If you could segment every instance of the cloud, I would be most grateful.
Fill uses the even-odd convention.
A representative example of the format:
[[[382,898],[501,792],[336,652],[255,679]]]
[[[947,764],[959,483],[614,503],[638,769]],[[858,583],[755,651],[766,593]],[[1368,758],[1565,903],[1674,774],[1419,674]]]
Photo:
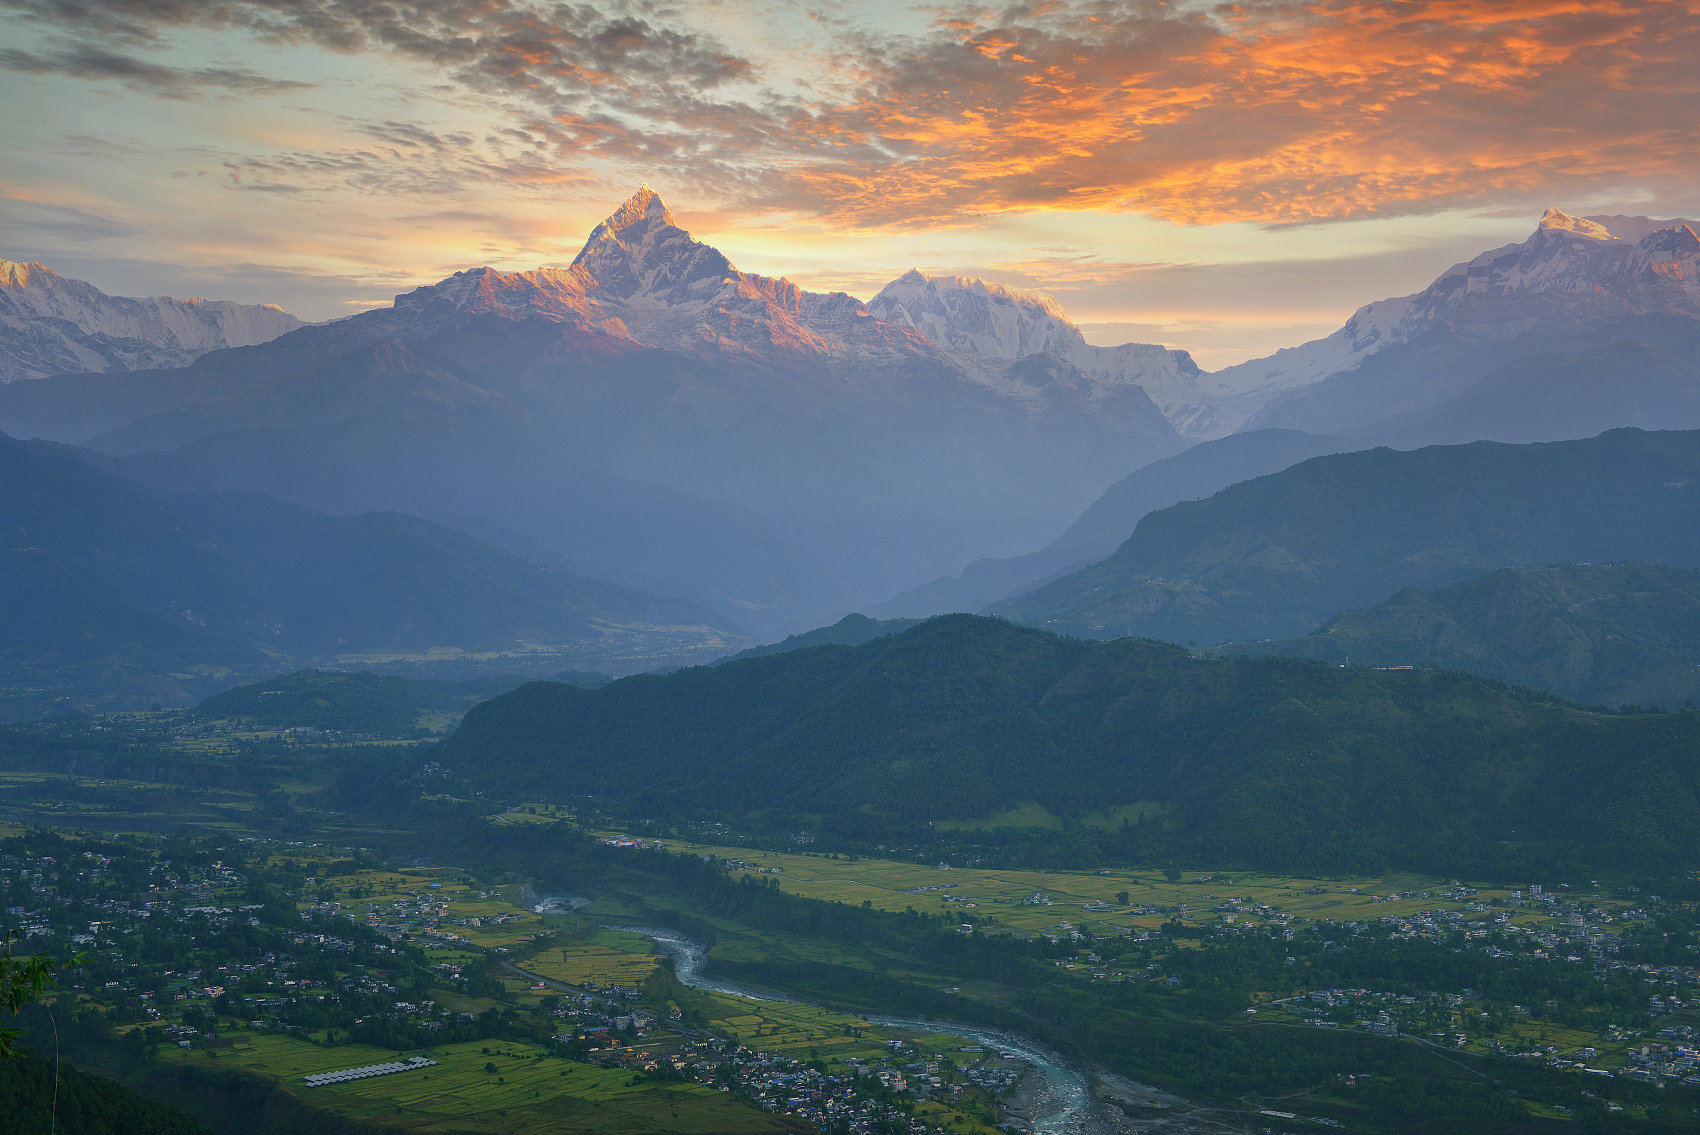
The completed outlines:
[[[86,80],[116,80],[157,95],[181,98],[208,87],[246,95],[308,89],[314,84],[300,81],[273,79],[243,68],[223,67],[179,68],[152,63],[132,56],[114,53],[86,44],[81,44],[40,54],[13,48],[0,49],[0,67],[16,72],[34,74],[58,74]]]
[[[788,136],[813,139],[814,150],[798,148],[774,199],[815,200],[849,223],[929,222],[1023,208],[1080,208],[1147,213],[1185,222],[1252,221],[1275,224],[1435,210],[1494,198],[1692,177],[1700,134],[1700,23],[1693,2],[1522,0],[1489,5],[1467,0],[1266,0],[1237,5],[1039,4],[948,24],[927,38],[890,44],[860,99],[787,123]]]
[[[35,248],[41,237],[50,235],[72,244],[101,244],[145,233],[145,222],[119,203],[81,193],[72,187],[58,185],[37,187],[0,180],[0,200],[7,204],[0,212],[0,255],[12,258],[21,250]]]
[[[195,29],[235,32],[272,45],[307,45],[341,54],[387,52],[437,70],[472,89],[557,104],[577,103],[605,93],[639,104],[686,91],[717,87],[745,76],[750,65],[708,35],[663,21],[638,7],[606,11],[590,4],[504,2],[500,0],[295,0],[6,0],[0,5],[58,33],[76,33],[91,43],[118,42],[136,46],[160,45],[173,32]]]
[[[40,55],[13,52],[24,67],[121,80],[169,94],[201,87],[265,90],[263,77],[236,68],[184,70],[152,65],[143,56],[183,31],[209,31],[349,55],[380,54],[431,69],[493,123],[476,138],[390,121],[357,126],[378,148],[251,159],[274,167],[261,183],[438,188],[480,180],[543,185],[580,180],[592,165],[638,181],[658,170],[729,209],[799,214],[847,228],[978,223],[990,214],[1043,208],[1135,212],[1187,223],[1294,224],[1604,195],[1634,187],[1643,197],[1688,192],[1700,144],[1700,0],[1043,0],[997,8],[940,9],[930,30],[883,35],[840,13],[814,15],[796,35],[805,63],[772,55],[785,34],[768,27],[746,43],[710,10],[647,4],[440,0],[0,0],[0,6],[81,46]]]

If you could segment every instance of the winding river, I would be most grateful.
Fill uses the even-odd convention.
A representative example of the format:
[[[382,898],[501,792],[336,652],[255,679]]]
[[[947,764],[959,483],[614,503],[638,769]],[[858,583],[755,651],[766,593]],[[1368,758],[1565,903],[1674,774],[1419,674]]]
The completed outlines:
[[[1089,1090],[1082,1074],[1061,1056],[1023,1038],[1002,1031],[955,1023],[875,1015],[865,1018],[874,1024],[892,1028],[958,1035],[1030,1066],[1038,1075],[1038,1083],[1026,1094],[1034,1116],[1032,1129],[1036,1135],[1095,1135],[1112,1129]],[[643,934],[652,939],[673,962],[676,978],[687,986],[752,1000],[809,1004],[805,1000],[706,976],[703,972],[707,951],[702,944],[671,929],[635,926],[609,926],[613,929]]]

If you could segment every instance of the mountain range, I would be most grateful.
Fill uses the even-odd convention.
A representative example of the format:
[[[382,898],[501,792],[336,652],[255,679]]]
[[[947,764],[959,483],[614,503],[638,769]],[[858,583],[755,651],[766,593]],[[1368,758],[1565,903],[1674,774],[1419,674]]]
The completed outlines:
[[[264,342],[304,325],[299,319],[272,305],[244,305],[227,301],[157,297],[138,299],[108,296],[90,284],[61,276],[38,262],[21,263],[0,259],[0,384],[70,373],[124,371],[184,365],[209,351]]]
[[[1095,375],[1051,354],[1005,359],[946,351],[910,328],[884,322],[851,296],[806,293],[788,282],[745,273],[686,233],[647,187],[596,228],[570,268],[514,273],[475,269],[398,297],[393,306],[298,330],[261,345],[212,353],[186,367],[0,386],[0,429],[89,445],[115,459],[114,469],[159,487],[258,490],[331,512],[395,508],[467,530],[479,538],[618,583],[699,601],[761,634],[812,626],[981,555],[1017,553],[1043,542],[1117,476],[1185,445],[1131,373]],[[1185,356],[1154,348],[1143,355],[1168,374],[1191,367]]]
[[[628,670],[711,657],[741,644],[737,633],[700,608],[588,579],[487,545],[436,524],[391,512],[332,517],[252,493],[163,493],[114,477],[63,447],[0,438],[0,586],[0,714],[22,718],[57,708],[127,709],[189,704],[233,684],[314,663],[356,665],[480,657],[508,671],[554,672],[566,665]]]
[[[1655,221],[1642,217],[1579,218],[1550,208],[1528,240],[1492,250],[1452,267],[1420,293],[1367,304],[1330,336],[1218,371],[1208,379],[1213,389],[1226,390],[1246,428],[1279,427],[1358,437],[1398,434],[1410,445],[1443,440],[1561,440],[1620,425],[1693,428],[1692,395],[1667,407],[1662,420],[1631,420],[1619,411],[1602,418],[1568,411],[1572,388],[1530,389],[1530,368],[1516,365],[1530,359],[1537,375],[1560,359],[1639,342],[1696,359],[1695,320],[1700,317],[1700,241],[1688,220]],[[1469,437],[1455,436],[1466,403],[1532,403],[1545,398],[1552,420],[1513,439],[1492,432],[1505,423],[1484,419]],[[1622,367],[1596,358],[1590,385],[1609,387],[1636,373],[1633,357]],[[1452,413],[1450,436],[1428,435],[1420,428],[1427,418]]]
[[[398,296],[392,306],[274,336],[252,328],[185,365],[161,367],[137,350],[109,368],[0,385],[0,430],[90,446],[109,457],[108,470],[159,488],[254,491],[337,514],[387,509],[421,516],[579,574],[699,604],[760,637],[780,637],[860,610],[909,617],[1004,602],[1111,554],[1145,515],[1322,453],[1491,439],[1522,442],[1589,436],[1608,426],[1700,427],[1700,246],[1687,222],[1546,213],[1532,237],[1453,267],[1420,294],[1368,304],[1331,337],[1208,375],[1185,352],[1148,344],[1095,347],[1046,295],[965,277],[904,273],[866,303],[738,270],[723,253],[694,239],[647,186],[595,228],[571,266],[520,272],[475,268]],[[97,300],[130,305],[32,267],[7,295],[82,295],[78,335],[121,333]]]
[[[1152,462],[1111,485],[1061,535],[1040,550],[1016,557],[974,561],[960,575],[939,578],[869,609],[879,617],[917,617],[950,612],[978,612],[992,604],[1030,591],[1110,555],[1122,544],[1144,516],[1180,502],[1205,498],[1237,482],[1281,471],[1311,457],[1363,448],[1363,443],[1295,431],[1271,429],[1235,434],[1197,444],[1177,455]]]

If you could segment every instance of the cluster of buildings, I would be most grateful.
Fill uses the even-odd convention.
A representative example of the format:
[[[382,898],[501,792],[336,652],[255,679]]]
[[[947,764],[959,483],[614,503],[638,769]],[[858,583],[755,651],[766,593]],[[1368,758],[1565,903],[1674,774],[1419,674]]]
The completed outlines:
[[[217,926],[253,921],[258,905],[215,906],[215,891],[243,886],[243,876],[218,862],[204,867],[175,866],[169,859],[150,864],[144,877],[117,878],[112,858],[86,850],[74,856],[14,857],[0,864],[0,894],[6,895],[5,922],[27,939],[54,935],[63,937],[74,948],[112,947],[118,944],[113,936],[142,919],[157,915],[185,920],[199,915]]]
[[[848,1059],[843,1072],[827,1072],[824,1066],[714,1038],[688,1038],[669,1025],[669,1037],[654,1042],[640,1035],[635,1043],[592,1050],[592,1062],[650,1072],[662,1071],[709,1088],[742,1095],[766,1112],[785,1115],[809,1124],[864,1135],[876,1131],[904,1130],[913,1135],[945,1135],[939,1126],[912,1117],[914,1102],[920,1099],[956,1100],[975,1087],[995,1095],[1015,1087],[1026,1069],[970,1045],[961,1050],[977,1062],[959,1072],[954,1064],[931,1059],[901,1041],[888,1042],[889,1056],[876,1060]],[[608,1028],[582,1029],[576,1037],[609,1043]]]

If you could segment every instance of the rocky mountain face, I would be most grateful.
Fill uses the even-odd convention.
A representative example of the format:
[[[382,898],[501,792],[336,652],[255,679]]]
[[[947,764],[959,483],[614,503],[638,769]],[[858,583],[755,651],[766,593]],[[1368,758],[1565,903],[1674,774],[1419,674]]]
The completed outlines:
[[[395,313],[403,319],[430,321],[448,309],[513,319],[544,319],[562,322],[652,348],[758,358],[782,355],[893,359],[927,349],[918,337],[881,325],[860,302],[843,293],[807,293],[790,282],[738,271],[720,251],[690,238],[654,191],[645,186],[595,229],[570,267],[507,274],[488,268],[472,269],[396,298]]]
[[[223,300],[112,297],[88,283],[63,277],[40,263],[19,263],[0,259],[0,383],[72,373],[123,371],[184,365],[213,350],[263,343],[304,325],[301,320],[273,306],[239,304]]]

